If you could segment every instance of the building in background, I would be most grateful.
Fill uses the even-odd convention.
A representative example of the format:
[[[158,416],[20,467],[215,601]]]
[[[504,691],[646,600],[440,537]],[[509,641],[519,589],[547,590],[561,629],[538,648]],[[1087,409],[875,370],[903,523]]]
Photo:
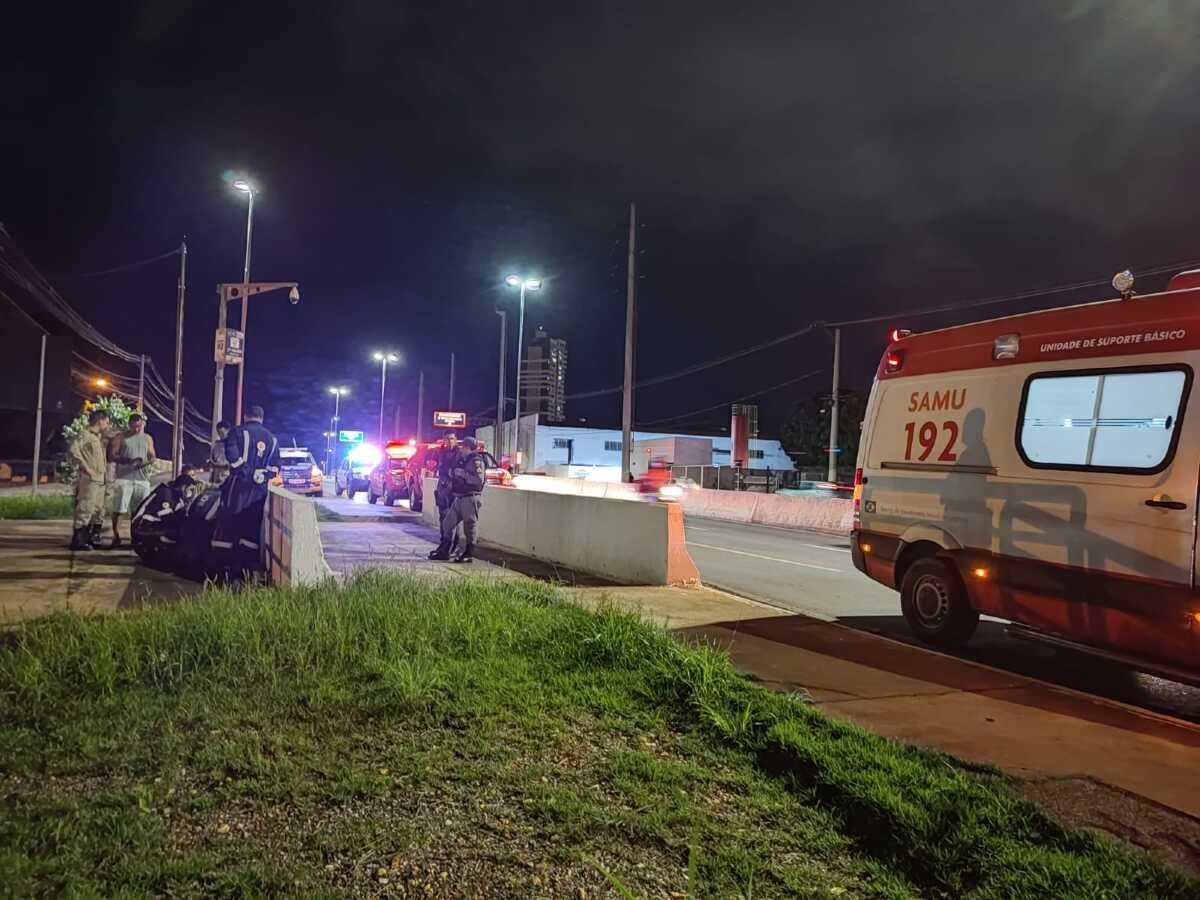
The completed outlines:
[[[615,481],[620,479],[622,432],[618,429],[603,429],[543,424],[538,414],[523,415],[521,419],[522,468],[525,472],[540,473]],[[705,436],[635,431],[632,467],[636,475],[642,471],[647,460],[662,456],[675,465],[725,467],[731,466],[731,444],[729,435]],[[795,465],[778,440],[756,438],[748,448],[748,468],[756,470],[795,471]],[[494,426],[485,426],[475,430],[475,436],[489,448],[494,446]],[[504,422],[506,448],[515,448],[514,421]]]
[[[563,339],[550,337],[543,327],[538,327],[534,337],[525,348],[521,372],[521,412],[536,413],[546,422],[563,422],[566,417],[566,394],[565,383],[567,363],[567,342]]]

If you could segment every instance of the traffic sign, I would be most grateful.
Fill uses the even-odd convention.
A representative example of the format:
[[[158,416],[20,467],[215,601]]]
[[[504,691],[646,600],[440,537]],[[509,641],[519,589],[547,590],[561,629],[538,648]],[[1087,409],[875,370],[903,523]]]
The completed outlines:
[[[226,328],[222,329],[218,328],[215,334],[215,362],[236,365],[242,363],[244,352],[244,333],[238,330]]]
[[[364,432],[352,430],[340,430],[338,434],[339,443],[361,444],[364,440]]]
[[[440,411],[434,411],[433,416],[433,426],[439,428],[465,428],[467,423],[467,414],[464,412]]]

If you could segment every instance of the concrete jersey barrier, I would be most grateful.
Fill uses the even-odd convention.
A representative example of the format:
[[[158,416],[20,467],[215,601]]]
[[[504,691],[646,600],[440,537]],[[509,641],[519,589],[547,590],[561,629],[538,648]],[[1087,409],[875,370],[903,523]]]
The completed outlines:
[[[265,566],[272,584],[282,586],[314,585],[334,575],[324,556],[314,501],[289,492],[272,484],[264,512],[264,525],[262,546]]]
[[[699,582],[699,573],[685,546],[682,511],[676,504],[640,502],[576,494],[491,486],[484,490],[479,539],[494,546],[617,581],[634,584],[690,584]],[[439,521],[435,503],[429,502],[424,505],[423,520],[436,527]],[[436,479],[425,480],[425,496],[432,502]]]
[[[686,514],[729,521],[768,525],[838,534],[850,534],[853,515],[852,501],[833,497],[783,495],[701,489],[689,489],[683,491],[679,502]]]

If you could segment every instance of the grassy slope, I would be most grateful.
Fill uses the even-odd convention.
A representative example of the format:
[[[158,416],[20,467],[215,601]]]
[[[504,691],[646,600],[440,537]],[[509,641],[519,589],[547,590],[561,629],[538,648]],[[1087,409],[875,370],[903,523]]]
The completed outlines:
[[[71,518],[74,510],[74,498],[69,495],[16,495],[12,496],[0,496],[0,519],[52,519]]]
[[[0,653],[0,831],[0,882],[16,893],[70,890],[110,895],[122,887],[140,893],[404,890],[416,895],[559,896],[625,891],[633,895],[764,896],[849,894],[975,896],[1196,896],[1196,885],[1099,837],[1065,830],[1008,791],[1001,779],[835,722],[798,700],[747,684],[717,653],[680,647],[666,635],[616,611],[590,613],[559,603],[550,589],[528,583],[458,581],[448,584],[371,574],[340,590],[210,592],[199,602],[100,620],[62,616],[27,624]]]

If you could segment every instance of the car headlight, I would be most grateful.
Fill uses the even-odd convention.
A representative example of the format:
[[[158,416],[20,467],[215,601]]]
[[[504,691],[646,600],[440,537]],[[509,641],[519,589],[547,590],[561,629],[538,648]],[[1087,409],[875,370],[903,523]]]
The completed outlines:
[[[321,480],[322,476],[322,472],[318,466],[314,464],[311,466],[310,473],[311,478],[315,480]]]

